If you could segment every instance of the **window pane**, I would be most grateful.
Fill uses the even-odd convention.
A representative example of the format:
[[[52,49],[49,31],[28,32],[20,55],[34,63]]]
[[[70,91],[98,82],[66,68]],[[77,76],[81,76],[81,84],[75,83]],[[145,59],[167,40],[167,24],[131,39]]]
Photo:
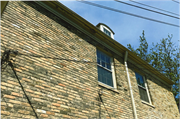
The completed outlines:
[[[149,101],[146,89],[144,89],[140,87],[139,86],[140,97],[141,99],[149,103]]]
[[[111,70],[111,66],[108,64],[107,63],[107,68]]]
[[[107,70],[99,66],[98,67],[98,81],[99,81],[103,83],[113,87],[112,76],[112,72],[107,71]]]
[[[98,81],[102,82],[102,72],[99,66],[98,67]]]
[[[106,55],[106,62],[110,64],[110,57],[107,57]]]
[[[102,52],[101,55],[101,60],[105,61],[105,56]]]
[[[102,29],[104,29],[104,33],[105,33],[109,36],[111,36],[109,31],[104,28]]]
[[[100,58],[100,53],[98,49],[97,52],[97,58]]]
[[[102,66],[105,67],[105,63],[106,62],[102,61]]]
[[[144,87],[145,87],[145,82],[144,84],[143,76],[139,75],[141,74],[135,73],[137,81],[138,84]]]
[[[108,72],[107,80],[107,84],[113,87],[112,77],[112,73],[110,72]]]
[[[100,64],[100,59],[97,59],[97,63]]]

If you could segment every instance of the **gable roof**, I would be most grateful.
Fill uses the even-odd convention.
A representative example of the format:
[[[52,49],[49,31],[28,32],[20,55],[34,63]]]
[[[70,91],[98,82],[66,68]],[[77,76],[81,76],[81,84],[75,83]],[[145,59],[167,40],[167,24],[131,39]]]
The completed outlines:
[[[173,85],[175,83],[169,79],[164,75],[150,65],[135,54],[125,47],[118,42],[113,39],[109,37],[105,34],[99,29],[95,26],[77,14],[59,2],[57,1],[40,1],[42,2],[37,1],[35,2],[41,5],[45,8],[64,19],[66,19],[67,22],[82,30],[98,41],[98,39],[100,39],[102,44],[102,40],[104,45],[108,46],[112,51],[121,56],[124,57],[125,52],[128,51],[128,61],[129,61],[137,66],[141,68],[142,67],[144,71],[149,73],[153,76],[155,76],[160,80],[164,82],[169,85]],[[142,64],[144,65],[141,65]]]

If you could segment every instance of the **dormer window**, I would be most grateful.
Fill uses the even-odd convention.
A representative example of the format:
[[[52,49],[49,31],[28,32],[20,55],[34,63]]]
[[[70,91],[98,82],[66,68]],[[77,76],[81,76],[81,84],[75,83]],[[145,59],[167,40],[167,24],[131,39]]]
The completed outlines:
[[[98,23],[100,24],[96,25],[100,30],[110,37],[114,39],[114,32],[106,25],[102,23]]]

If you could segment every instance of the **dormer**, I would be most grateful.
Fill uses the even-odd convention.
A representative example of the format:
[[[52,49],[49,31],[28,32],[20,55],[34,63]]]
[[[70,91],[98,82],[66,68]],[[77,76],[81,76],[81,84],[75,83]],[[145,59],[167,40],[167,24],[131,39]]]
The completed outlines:
[[[115,33],[106,25],[102,23],[100,23],[95,26],[98,27],[100,30],[113,39],[114,39],[114,35]]]

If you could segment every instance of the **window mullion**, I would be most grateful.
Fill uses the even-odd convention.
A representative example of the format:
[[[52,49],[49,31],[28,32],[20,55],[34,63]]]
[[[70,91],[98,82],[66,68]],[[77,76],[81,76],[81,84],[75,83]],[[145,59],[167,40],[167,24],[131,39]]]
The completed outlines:
[[[106,70],[112,73],[112,71],[108,69],[107,68],[102,66],[102,65],[97,64],[97,65]]]

